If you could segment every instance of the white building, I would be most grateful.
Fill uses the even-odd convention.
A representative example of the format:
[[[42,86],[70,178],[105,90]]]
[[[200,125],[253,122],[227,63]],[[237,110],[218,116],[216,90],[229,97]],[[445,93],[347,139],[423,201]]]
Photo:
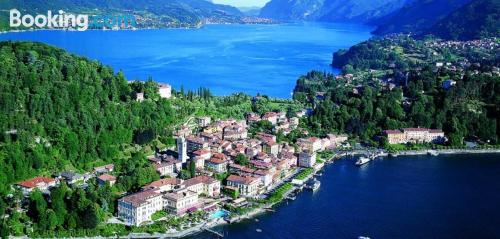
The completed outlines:
[[[209,125],[211,122],[211,118],[207,116],[203,117],[199,117],[195,120],[197,120],[197,124],[201,127],[205,127]]]
[[[118,200],[118,216],[124,220],[127,224],[132,225],[138,226],[147,221],[151,221],[151,217],[154,213],[163,209],[163,202],[162,195],[158,193],[153,190],[147,190],[124,197]]]
[[[144,93],[136,93],[136,101],[140,102],[144,101],[145,97],[144,99]]]
[[[175,172],[176,166],[175,168],[175,163],[171,161],[159,161],[161,162],[153,163],[153,166],[160,175],[161,176],[175,176]]]
[[[194,192],[198,194],[198,195],[203,194],[209,197],[216,197],[220,195],[220,188],[221,186],[220,181],[208,176],[203,175],[205,176],[198,176],[187,180],[182,183],[189,190]]]
[[[49,189],[57,185],[57,181],[55,179],[46,177],[35,177],[35,178],[18,183],[17,184],[19,188],[21,188],[24,194],[28,194],[36,188],[43,192],[48,192]]]
[[[389,144],[394,144],[417,143],[443,143],[446,139],[443,131],[442,130],[422,128],[404,128],[400,130],[388,130],[384,131],[384,135],[387,137]]]
[[[314,166],[316,162],[317,154],[314,152],[305,151],[299,154],[299,156],[298,163],[300,167],[312,167]]]
[[[171,98],[171,91],[172,89],[170,85],[166,84],[159,84],[159,94],[161,98],[165,98],[167,99]]]
[[[180,137],[178,138],[177,139],[177,144],[178,156],[178,160],[182,162],[182,163],[186,163],[188,158],[187,153],[187,143],[185,138],[184,137]]]

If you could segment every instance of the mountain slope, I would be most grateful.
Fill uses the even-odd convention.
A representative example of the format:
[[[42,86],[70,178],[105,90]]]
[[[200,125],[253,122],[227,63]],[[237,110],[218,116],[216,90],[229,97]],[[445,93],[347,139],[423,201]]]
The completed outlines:
[[[454,11],[471,1],[472,0],[426,0],[422,1],[415,1],[407,5],[384,19],[378,19],[378,23],[380,24],[374,32],[374,34],[382,35],[385,34],[401,32],[421,32],[424,30],[429,28]]]
[[[439,22],[430,29],[425,32],[427,34],[432,34],[438,37],[445,39],[462,40],[477,39],[485,37],[496,37],[500,36],[500,1],[496,0],[476,0],[457,10]]]
[[[381,0],[377,1],[363,0],[279,0],[272,0],[261,9],[261,16],[281,20],[297,20],[340,21],[355,21],[362,22],[375,17],[380,17],[402,6],[409,0]]]
[[[96,164],[107,162],[117,163],[123,145],[128,145],[143,139],[145,132],[152,136],[165,134],[165,128],[174,122],[174,112],[169,102],[156,96],[157,88],[156,83],[148,82],[144,84],[144,90],[136,91],[133,84],[128,84],[122,73],[115,74],[111,68],[79,56],[72,55],[61,49],[39,43],[25,42],[0,42],[0,117],[0,194],[11,183],[37,175],[42,172],[59,170],[66,167],[82,170],[88,170]],[[156,100],[150,100],[140,103],[133,100],[135,92],[143,92]]]

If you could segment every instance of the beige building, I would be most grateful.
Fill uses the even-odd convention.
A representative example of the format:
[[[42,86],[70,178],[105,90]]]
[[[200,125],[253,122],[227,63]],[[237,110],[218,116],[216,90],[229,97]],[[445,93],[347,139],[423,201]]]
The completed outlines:
[[[185,140],[187,140],[187,152],[190,153],[200,149],[207,149],[209,146],[208,142],[204,141],[202,138],[198,137],[189,137]]]
[[[261,182],[260,178],[252,177],[248,176],[244,177],[236,175],[230,175],[227,179],[227,185],[233,187],[238,188],[239,190],[240,195],[247,197],[250,197],[255,196],[258,194],[259,186]]]
[[[198,194],[186,188],[183,188],[178,190],[164,195],[164,202],[163,200],[165,210],[170,213],[178,216],[183,215],[188,212],[195,211],[201,206],[198,200]]]
[[[220,181],[208,176],[198,176],[187,180],[182,183],[187,189],[194,192],[198,194],[198,195],[203,194],[209,197],[216,197],[220,195],[220,191],[221,185]]]
[[[321,139],[314,137],[310,137],[312,138],[301,138],[297,140],[297,143],[302,150],[307,150],[311,152],[315,152],[321,150],[322,146],[322,143]]]
[[[173,176],[175,171],[175,163],[171,161],[165,161],[161,162],[153,163],[153,166],[160,175],[161,176]]]
[[[264,154],[265,153],[275,155],[275,156],[279,154],[279,146],[276,142],[272,141],[265,141],[262,146]]]
[[[384,130],[384,134],[387,138],[389,144],[395,144],[416,143],[443,143],[446,139],[444,133],[442,130],[422,128],[404,128],[400,130]]]
[[[214,154],[211,159],[206,161],[205,164],[205,168],[212,171],[216,173],[223,173],[227,172],[227,166],[229,162],[228,161],[225,155],[218,153],[219,154]],[[217,156],[221,156],[222,157],[217,157]]]

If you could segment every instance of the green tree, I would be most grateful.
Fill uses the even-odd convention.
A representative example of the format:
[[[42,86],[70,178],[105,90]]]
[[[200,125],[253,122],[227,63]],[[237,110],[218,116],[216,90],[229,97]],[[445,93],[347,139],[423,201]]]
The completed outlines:
[[[239,153],[235,159],[235,162],[240,165],[246,166],[249,165],[250,161],[249,160],[246,156],[246,155],[240,153],[240,155]]]

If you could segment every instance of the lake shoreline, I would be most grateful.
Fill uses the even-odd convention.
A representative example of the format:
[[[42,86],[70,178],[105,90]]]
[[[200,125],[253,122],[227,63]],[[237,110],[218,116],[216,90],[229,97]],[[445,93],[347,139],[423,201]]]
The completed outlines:
[[[207,230],[204,228],[213,229],[225,225],[236,224],[246,220],[250,220],[260,215],[264,214],[268,211],[263,208],[258,208],[237,217],[238,218],[230,223],[220,218],[211,222],[207,222],[185,230],[173,233],[157,233],[153,234],[141,233],[132,233],[126,236],[126,238],[182,238],[202,233]],[[460,154],[464,155],[471,154],[500,154],[500,149],[482,149],[478,150],[470,149],[444,149],[440,150],[436,150],[439,154],[448,155]],[[409,156],[428,155],[429,150],[413,150],[399,151],[397,156]],[[328,163],[349,157],[351,155],[362,155],[361,151],[350,151],[351,154],[344,155],[340,153],[340,157],[333,157],[325,162]],[[273,207],[280,204],[285,199],[268,206]],[[320,169],[314,171],[318,171],[324,168],[328,164],[326,164]],[[389,155],[385,155],[381,157],[389,157]]]

